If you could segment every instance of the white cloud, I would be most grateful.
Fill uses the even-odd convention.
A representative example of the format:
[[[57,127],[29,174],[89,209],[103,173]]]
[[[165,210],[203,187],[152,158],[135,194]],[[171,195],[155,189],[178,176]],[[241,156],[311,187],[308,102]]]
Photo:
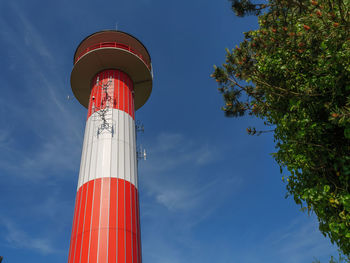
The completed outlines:
[[[203,166],[215,161],[220,157],[217,149],[207,143],[196,142],[190,138],[185,138],[182,134],[172,133],[161,133],[156,138],[154,143],[150,144],[149,149],[149,158],[150,162],[146,162],[141,168],[147,173],[157,173],[172,170],[182,170],[180,165],[189,165],[193,167],[199,166]]]
[[[42,57],[46,59],[49,59],[51,63],[53,61],[53,57],[46,44],[45,43],[44,39],[33,25],[27,18],[24,14],[21,8],[13,1],[10,2],[10,7],[12,10],[14,15],[15,13],[17,17],[17,19],[20,23],[20,28],[18,28],[21,33],[20,35],[23,39],[25,41],[21,42],[22,47],[22,50],[26,49],[24,48],[22,43],[24,42],[25,43],[27,47],[27,51],[29,50],[34,51]]]
[[[0,130],[0,149],[5,148],[9,145],[12,141],[11,137],[8,131],[2,130]]]
[[[19,6],[12,1],[8,7],[16,17],[16,23],[9,24],[4,18],[0,18],[1,29],[0,36],[7,44],[11,53],[17,54],[11,58],[11,65],[16,69],[16,65],[25,68],[25,75],[20,74],[18,78],[9,83],[3,82],[4,90],[10,91],[20,84],[22,96],[28,94],[26,101],[17,100],[16,96],[7,96],[5,92],[1,99],[1,103],[6,112],[6,118],[11,121],[12,125],[6,127],[6,132],[0,132],[0,146],[6,146],[1,153],[0,169],[18,176],[40,177],[44,175],[43,171],[78,170],[83,129],[82,125],[83,116],[78,116],[70,102],[64,100],[69,88],[55,65],[60,58],[59,54],[54,60],[48,44],[43,36],[27,18]],[[37,141],[36,147],[27,149],[24,144],[20,145],[13,143],[19,140],[12,137],[16,130],[25,131],[29,133],[27,141]],[[6,134],[6,144],[3,142]],[[21,107],[22,103],[26,105]]]
[[[272,251],[275,251],[275,255],[282,259],[283,257],[285,263],[298,263],[303,262],[307,259],[313,260],[315,258],[329,258],[332,252],[336,254],[336,246],[333,251],[329,251],[330,241],[322,235],[318,228],[318,222],[314,216],[307,218],[303,215],[291,221],[284,227],[278,229],[270,235],[264,240],[264,248],[268,244]]]
[[[59,251],[53,246],[48,238],[42,237],[34,237],[29,235],[29,234],[22,230],[10,220],[3,217],[0,220],[0,227],[4,228],[5,232],[2,236],[2,240],[5,240],[5,245],[9,246],[13,248],[20,248],[34,250],[40,253],[45,254],[59,253]]]
[[[234,192],[240,184],[241,180],[238,176],[228,175],[218,169],[214,169],[212,174],[208,174],[207,169],[215,164],[219,160],[222,153],[217,150],[213,145],[206,142],[199,142],[194,139],[185,137],[184,135],[176,133],[162,133],[155,137],[154,142],[150,143],[149,150],[149,158],[146,162],[142,162],[140,166],[140,186],[147,196],[151,197],[154,203],[144,204],[143,211],[144,216],[153,216],[154,204],[157,204],[165,208],[171,213],[182,221],[184,227],[190,228],[209,216],[220,204],[223,199]]]

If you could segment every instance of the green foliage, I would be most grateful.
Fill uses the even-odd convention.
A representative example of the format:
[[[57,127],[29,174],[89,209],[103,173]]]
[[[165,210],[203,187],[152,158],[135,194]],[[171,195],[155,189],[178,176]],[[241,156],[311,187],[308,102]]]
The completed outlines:
[[[235,49],[226,51],[226,61],[221,67],[216,67],[212,76],[219,83],[219,90],[223,95],[225,103],[222,109],[227,116],[237,117],[247,114],[263,119],[266,125],[273,127],[276,151],[273,156],[282,168],[289,172],[284,176],[287,187],[287,195],[293,196],[296,203],[301,205],[302,210],[315,213],[319,221],[319,228],[324,235],[329,237],[332,243],[336,243],[345,255],[350,256],[350,99],[350,0],[314,0],[310,1],[292,0],[271,0],[265,5],[253,5],[249,0],[232,1],[232,7],[238,15],[258,14],[259,29],[245,33],[245,39]],[[247,128],[249,134],[260,134],[253,128]]]
[[[350,263],[350,259],[345,259],[347,258],[343,257],[341,253],[339,251],[338,259],[334,258],[336,257],[331,256],[329,263]],[[322,263],[318,260],[314,260],[316,261],[313,261],[313,263]]]
[[[232,0],[232,9],[238,17],[239,16],[243,16],[247,14],[251,14],[260,15],[261,11],[267,6],[264,4],[254,4],[249,0]]]

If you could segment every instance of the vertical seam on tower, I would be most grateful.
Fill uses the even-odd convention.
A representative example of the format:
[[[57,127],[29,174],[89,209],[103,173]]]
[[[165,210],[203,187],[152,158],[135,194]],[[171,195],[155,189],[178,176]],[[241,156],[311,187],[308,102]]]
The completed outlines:
[[[116,213],[117,211],[116,219],[116,262],[118,259],[118,242],[119,222],[119,181],[120,183],[119,174],[119,162],[120,158],[119,149],[119,135],[120,127],[119,122],[120,124],[119,117],[119,109],[120,105],[119,101],[120,77],[120,72],[118,69],[118,76],[117,95],[117,125],[118,129],[117,140],[117,170],[116,168],[117,176],[117,207]]]
[[[96,138],[96,153],[95,166],[94,177],[94,181],[98,180],[97,175],[97,164],[98,156],[99,142]],[[100,217],[98,217],[98,227],[97,231],[98,231],[97,249],[96,262],[98,262],[98,257],[99,241],[100,227],[99,229]],[[97,97],[99,94],[101,99],[102,97],[102,88],[100,93],[100,91],[98,87],[97,88]],[[102,188],[102,181],[101,184],[100,189],[103,189]],[[101,198],[101,190],[100,191],[100,200]],[[101,108],[101,103],[100,102],[100,107],[99,111]],[[101,199],[100,201],[100,205],[101,207]],[[91,233],[92,231],[92,225],[91,227]],[[96,132],[96,130],[93,131]],[[92,262],[95,263],[95,261]],[[100,207],[98,208],[101,209]],[[93,213],[92,216],[93,218]]]
[[[128,117],[128,123],[129,143],[128,145],[129,149],[129,163],[130,177],[130,181],[134,181],[134,175],[132,175],[131,168],[131,164],[132,160],[131,155],[132,151],[131,150],[131,139],[132,141],[131,135],[131,131],[130,126],[132,119],[131,104],[131,100],[132,98],[130,97],[132,93],[131,94],[130,85],[130,78],[128,78],[128,98],[129,110],[130,114]],[[130,209],[131,217],[130,215],[131,225],[131,249],[132,263],[134,263],[134,256],[133,249],[134,251],[133,244],[133,231],[132,233],[133,225],[133,216],[132,211],[133,213],[132,194],[132,184],[134,183],[130,183],[130,191],[129,195],[130,201]]]
[[[95,180],[91,181],[93,182],[93,190],[92,194],[93,192],[92,202],[91,215],[90,222],[89,239],[89,243],[88,247],[89,245],[88,252],[88,260],[87,262],[91,261],[90,260],[90,253],[91,243],[92,227],[92,223],[94,208],[95,191]]]
[[[99,213],[98,228],[98,232],[97,251],[97,263],[99,262],[99,253],[100,243],[101,225],[101,220],[102,200],[103,182],[103,177],[104,176],[100,175],[101,179],[100,196]],[[101,99],[100,104],[100,110],[103,110],[102,106],[103,98],[103,81],[105,78],[105,72],[101,72],[102,78],[102,82],[100,95]],[[103,138],[101,138],[97,144],[97,154],[99,153],[98,150],[100,145],[100,141],[102,143]],[[97,178],[97,168],[98,166],[96,162],[95,170],[96,170],[95,175]],[[96,161],[97,162],[99,157],[100,156],[97,156]],[[101,171],[99,172],[102,172],[102,168],[101,166]],[[101,163],[103,163],[102,161]]]
[[[123,107],[124,105],[123,114],[123,120],[124,138],[124,144],[123,151],[124,159],[123,157],[124,165],[124,245],[124,253],[125,257],[124,259],[125,263],[126,263],[126,250],[127,246],[126,237],[126,199],[125,192],[126,178],[125,167],[126,169],[125,160],[125,73],[123,72],[124,73],[123,80]]]
[[[134,206],[133,210],[134,208],[135,224],[135,237],[136,241],[135,239],[136,247],[135,245],[136,253],[136,262],[139,262],[139,253],[140,253],[138,249],[138,236],[137,223],[138,225],[137,218],[137,210],[136,212],[137,206],[137,197],[136,199],[137,190],[135,186],[134,197]]]
[[[88,254],[87,258],[89,263],[90,257],[91,237],[92,233],[92,221],[94,208],[95,188],[95,179],[91,180],[92,175],[91,172],[91,167],[92,163],[91,161],[92,157],[92,153],[94,141],[95,122],[93,122],[94,114],[96,113],[92,112],[88,119],[89,125],[89,138],[91,138],[89,153],[89,166],[87,183],[88,183],[93,180],[92,194],[93,194],[92,198],[91,209],[90,223],[89,232]],[[94,96],[94,92],[95,94],[97,89],[93,87],[91,92],[92,96]],[[97,78],[94,83],[96,84]]]
[[[70,244],[69,252],[68,257],[68,262],[70,262],[70,256],[72,252],[72,248],[74,232],[73,233],[74,229],[74,225],[76,220],[76,215],[78,214],[76,214],[78,209],[77,206],[78,199],[78,195],[76,195],[75,205],[74,209],[74,213],[72,225],[71,237]]]
[[[132,153],[134,157],[133,161],[134,173],[135,188],[134,195],[134,204],[135,228],[136,248],[135,246],[136,252],[136,262],[138,263],[139,261],[139,252],[140,254],[138,247],[138,233],[137,226],[138,222],[137,217],[137,210],[136,212],[137,206],[137,200],[136,195],[138,190],[137,185],[137,170],[135,165],[136,161],[136,141],[135,132],[136,134],[135,126],[135,122],[133,118],[132,129],[132,137],[133,142],[132,149]]]
[[[134,215],[135,223],[135,229],[135,233],[132,234],[133,237],[133,239],[135,234],[135,241],[133,241],[133,244],[136,243],[135,249],[136,251],[136,257],[135,262],[138,263],[138,255],[137,242],[137,218],[136,205],[137,207],[136,200],[136,190],[137,192],[136,183],[136,176],[137,176],[135,168],[135,151],[134,147],[136,142],[134,136],[136,131],[134,126],[135,122],[133,118],[132,117],[131,129],[132,143],[130,149],[131,147],[131,152],[133,157],[133,161],[131,165],[133,166],[134,176],[134,192],[133,197],[132,197],[134,201],[133,206]],[[133,96],[132,99],[133,101]]]
[[[90,143],[89,156],[89,162],[88,177],[87,181],[88,183],[91,179],[91,166],[92,152],[94,141],[94,139],[95,123],[93,120],[94,116],[94,112],[92,112],[87,121],[89,125],[89,129],[88,134],[90,140],[91,138],[91,142],[89,143],[88,141],[88,146]],[[95,93],[96,89],[93,88],[91,94],[92,92],[92,96],[94,96],[93,93]]]
[[[84,233],[84,231],[85,219],[87,206],[86,206],[88,194],[89,192],[89,184],[87,184],[86,187],[87,187],[86,194],[85,202],[84,215],[83,221],[82,234],[81,245],[80,250],[80,254],[79,263],[81,262],[82,252]]]
[[[111,86],[112,91],[112,106],[110,110],[111,110],[111,121],[112,131],[110,139],[110,145],[109,168],[109,191],[108,202],[107,209],[108,207],[108,212],[107,221],[108,219],[107,226],[107,249],[106,260],[108,263],[109,247],[109,234],[111,230],[110,227],[110,213],[111,207],[110,209],[111,200],[111,196],[112,170],[112,164],[111,166],[112,160],[111,161],[112,155],[112,150],[113,130],[113,115],[114,95],[114,71],[111,70],[109,75],[109,79],[112,79],[112,88]],[[110,95],[111,91],[110,89],[108,95],[109,93]],[[112,76],[113,74],[113,78]]]
[[[81,207],[81,203],[82,195],[81,193],[79,197],[80,197],[79,209],[78,212],[77,223],[79,223],[80,213]],[[77,243],[76,241],[75,244],[73,256],[73,261],[74,263],[75,255],[75,254]],[[77,240],[78,225],[77,225],[75,237]],[[80,187],[81,189],[82,192],[82,187]]]
[[[84,233],[85,221],[87,206],[86,207],[88,194],[89,192],[89,188],[90,188],[88,183],[89,181],[89,172],[87,175],[86,170],[84,167],[84,172],[85,173],[81,174],[82,180],[80,183],[81,183],[81,188],[86,182],[87,184],[87,188],[85,202],[84,216],[83,220],[82,237],[81,245],[80,250],[80,255],[79,262],[81,262],[82,253],[84,238]],[[89,120],[92,114],[89,115],[86,122],[86,126],[89,126],[87,132],[87,138],[83,138],[85,142],[88,142],[85,145],[85,153],[84,151],[85,157],[85,162],[84,166],[86,166],[87,154],[88,149],[86,149],[87,148],[89,148],[89,138],[91,138],[90,133],[90,125],[91,127]],[[91,155],[90,153],[89,171],[90,172],[91,159]],[[91,94],[93,91],[93,87],[90,94],[90,102],[91,100]],[[85,181],[86,174],[88,178],[85,183]],[[92,141],[90,147],[92,150]],[[89,108],[88,112],[90,110]]]
[[[137,260],[138,263],[141,263],[141,245],[139,245],[140,241],[140,236],[139,215],[139,211],[138,184],[138,176],[137,151],[136,146],[137,148],[137,133],[135,123],[135,119],[134,119],[133,126],[133,146],[134,164],[133,162],[135,177],[135,189],[136,189],[134,194],[135,196],[135,218],[136,240]],[[135,106],[133,107],[134,113],[134,118],[135,118]],[[134,104],[134,96],[133,98],[133,106]],[[133,86],[133,91],[134,89],[134,84]]]
[[[137,199],[138,201],[138,224],[139,228],[138,226],[139,230],[139,242],[140,258],[140,263],[142,262],[142,250],[141,235],[141,224],[140,220],[141,222],[140,217],[141,217],[140,212],[140,204],[139,193],[137,193],[138,197]]]

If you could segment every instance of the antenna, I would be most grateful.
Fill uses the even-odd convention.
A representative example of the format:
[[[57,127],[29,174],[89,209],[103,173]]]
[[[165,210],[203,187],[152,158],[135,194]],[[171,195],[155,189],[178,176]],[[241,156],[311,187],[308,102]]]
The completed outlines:
[[[136,132],[140,132],[144,133],[144,127],[143,123],[139,120],[137,120],[136,123],[135,127],[136,131]]]
[[[96,107],[95,104],[95,96],[92,97],[93,104],[92,107],[92,113],[96,112],[98,116],[98,120],[102,122],[97,129],[97,134],[98,138],[99,136],[103,131],[107,131],[114,135],[114,129],[113,120],[111,117],[111,112],[110,110],[113,105],[113,98],[110,94],[111,90],[113,93],[114,87],[111,87],[113,82],[112,80],[112,76],[110,76],[107,82],[103,83],[103,81],[100,81],[98,76],[96,82],[98,90],[98,91],[101,95],[100,107]]]
[[[136,155],[137,153],[137,160],[146,160],[147,154],[146,155],[146,150],[140,145],[137,150]],[[138,132],[143,133],[144,133],[144,127],[143,123],[139,120],[137,120],[135,126],[136,134],[136,136]]]
[[[144,148],[143,156],[144,160],[146,160],[147,154],[146,155],[146,150]]]
[[[143,161],[147,160],[147,154],[145,148],[142,147],[142,145],[140,145],[137,150],[136,155],[137,153],[137,160],[145,160]]]
[[[66,98],[67,101],[73,101],[75,98],[70,95],[67,95]]]

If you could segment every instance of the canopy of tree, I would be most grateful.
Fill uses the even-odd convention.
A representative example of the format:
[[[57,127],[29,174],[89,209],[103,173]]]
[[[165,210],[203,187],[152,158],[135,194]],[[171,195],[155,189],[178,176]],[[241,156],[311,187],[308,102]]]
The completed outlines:
[[[287,187],[287,195],[293,196],[296,203],[301,205],[302,209],[314,212],[318,218],[320,231],[339,247],[345,255],[350,256],[350,74],[350,0],[314,0],[310,1],[296,0],[271,0],[263,4],[254,4],[249,0],[231,0],[233,11],[239,16],[253,14],[258,16],[259,29],[245,33],[245,39],[233,51],[227,50],[226,61],[222,66],[216,67],[212,76],[219,84],[219,90],[223,95],[225,103],[223,110],[227,116],[237,117],[247,114],[263,119],[265,124],[273,129],[277,152],[272,155],[282,168],[289,171],[284,177]],[[247,128],[248,133],[254,135],[263,133],[253,128]]]

